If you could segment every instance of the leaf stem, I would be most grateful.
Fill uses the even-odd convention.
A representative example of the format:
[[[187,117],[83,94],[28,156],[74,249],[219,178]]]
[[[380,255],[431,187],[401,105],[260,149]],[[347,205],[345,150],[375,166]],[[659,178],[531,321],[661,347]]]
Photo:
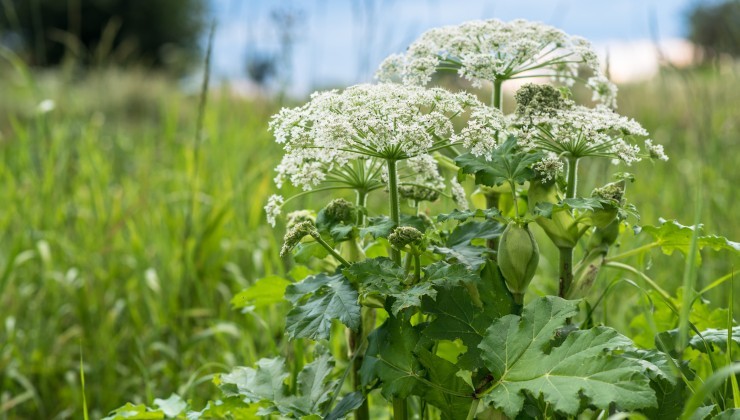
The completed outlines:
[[[330,246],[327,242],[323,240],[319,233],[315,231],[311,233],[311,236],[329,252],[333,256],[342,264],[346,266],[352,265],[346,260]]]
[[[639,247],[626,252],[609,257],[607,260],[610,261],[627,258],[636,255],[638,255],[646,251],[656,247],[660,245],[660,243],[656,241]]]
[[[477,411],[480,401],[480,399],[474,399],[472,402],[470,409],[466,418],[466,420],[474,420],[476,415]]]
[[[415,272],[414,283],[419,282],[421,279],[421,267],[420,256],[417,252],[413,256],[414,260]]]

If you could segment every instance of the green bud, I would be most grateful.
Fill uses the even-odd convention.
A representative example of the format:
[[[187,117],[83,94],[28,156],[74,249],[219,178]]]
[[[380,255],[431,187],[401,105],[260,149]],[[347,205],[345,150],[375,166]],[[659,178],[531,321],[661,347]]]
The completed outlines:
[[[289,253],[305,236],[318,234],[314,225],[311,221],[304,221],[296,224],[287,231],[284,237],[284,243],[280,253],[281,258]]]
[[[595,226],[604,228],[617,219],[618,211],[618,207],[624,203],[623,197],[625,192],[626,182],[622,180],[617,182],[611,183],[599,188],[595,188],[592,193],[592,197],[597,197],[606,200],[614,204],[603,206],[606,208],[594,210],[591,215],[592,224]]]
[[[513,294],[521,296],[526,290],[536,271],[539,260],[539,251],[537,243],[533,235],[526,225],[522,226],[516,223],[512,222],[507,225],[500,239],[498,254],[498,263],[508,288]]]
[[[572,215],[566,211],[554,212],[551,218],[539,216],[534,221],[544,230],[547,235],[557,247],[574,248],[582,234],[577,223]],[[532,212],[538,203],[549,203],[556,204],[559,200],[556,184],[555,180],[547,181],[540,179],[532,179],[530,183],[528,191],[528,207]]]
[[[551,114],[560,109],[564,109],[571,106],[572,102],[566,99],[560,91],[550,85],[526,84],[516,92],[515,97],[517,104],[515,112],[519,116],[526,116],[532,113],[546,113]]]
[[[316,216],[314,212],[310,210],[298,210],[287,214],[287,221],[286,225],[288,229],[289,229],[301,222],[309,221],[315,224],[316,220]]]
[[[409,245],[414,246],[422,245],[421,244],[424,234],[417,229],[409,226],[400,226],[393,230],[388,237],[388,240],[393,248],[400,250]]]
[[[619,234],[620,226],[620,222],[616,217],[609,224],[604,227],[595,227],[591,236],[588,242],[587,249],[591,250],[603,245],[608,246],[614,245]]]
[[[331,201],[324,209],[324,213],[326,217],[335,222],[354,223],[357,218],[357,210],[354,204],[344,199],[339,198]]]
[[[439,192],[432,189],[414,185],[402,185],[398,187],[399,194],[404,198],[412,200],[417,202],[426,201],[432,202],[437,200],[439,197]]]

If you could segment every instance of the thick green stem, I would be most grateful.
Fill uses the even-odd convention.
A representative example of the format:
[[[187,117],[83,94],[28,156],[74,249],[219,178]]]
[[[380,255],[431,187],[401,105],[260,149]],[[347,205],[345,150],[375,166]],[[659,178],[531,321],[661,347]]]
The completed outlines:
[[[485,194],[486,202],[486,207],[489,209],[493,208],[498,209],[500,194],[493,192],[489,192]],[[487,247],[492,250],[496,251],[498,243],[497,238],[487,239]]]
[[[474,420],[476,416],[477,411],[480,401],[479,399],[474,399],[469,410],[466,420]]]
[[[515,183],[511,182],[510,183],[510,184],[514,206],[515,212],[515,218],[519,218],[519,214],[518,201],[517,196]]]
[[[573,198],[576,196],[577,188],[577,176],[578,162],[578,158],[568,157],[568,172],[567,177],[566,198]]]
[[[415,272],[414,283],[419,282],[421,279],[421,268],[420,255],[418,254],[414,254],[413,257],[414,258]]]
[[[566,297],[574,279],[573,268],[573,247],[560,247],[559,250],[560,255],[559,260],[559,290],[558,295],[562,298]],[[566,199],[575,197],[577,192],[577,180],[578,158],[568,157],[568,168],[566,192]]]
[[[360,326],[356,332],[351,332],[349,345],[352,359],[352,382],[354,390],[364,393],[363,390],[360,375],[360,371],[363,361],[363,355],[360,353],[363,340],[363,322],[360,322]],[[366,397],[362,404],[355,412],[355,420],[370,420],[369,409],[369,405]]]
[[[573,281],[573,248],[567,247],[562,247],[558,249],[560,254],[559,265],[559,290],[558,297],[565,298]]]
[[[358,207],[357,212],[357,226],[364,226],[365,221],[365,217],[364,208],[366,207],[367,197],[367,192],[363,190],[356,190],[357,197],[356,198],[356,206]]]
[[[503,94],[502,87],[503,80],[496,80],[493,82],[492,101],[492,106],[501,110],[503,106],[502,95]]]
[[[393,420],[408,420],[408,406],[406,398],[393,398]]]
[[[387,161],[389,194],[390,198],[390,216],[395,228],[396,227],[400,226],[400,208],[398,188],[398,178],[396,164],[396,160],[388,159]],[[401,265],[401,255],[400,251],[393,248],[391,248],[391,258],[396,264]]]

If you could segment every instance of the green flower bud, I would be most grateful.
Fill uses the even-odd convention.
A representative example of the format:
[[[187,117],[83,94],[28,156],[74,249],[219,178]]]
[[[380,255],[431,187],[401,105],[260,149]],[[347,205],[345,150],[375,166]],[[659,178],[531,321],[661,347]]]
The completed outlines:
[[[595,188],[592,193],[592,197],[596,197],[609,201],[614,204],[603,206],[606,208],[594,210],[591,215],[592,223],[595,226],[604,228],[617,219],[618,211],[618,206],[622,205],[626,184],[624,180],[620,181],[608,184],[600,188]]]
[[[417,202],[426,201],[432,202],[437,200],[439,197],[439,192],[432,189],[414,185],[402,185],[398,187],[399,194],[404,198],[412,200]]]
[[[305,236],[309,235],[313,236],[318,234],[314,225],[311,221],[303,221],[291,227],[286,233],[284,237],[284,243],[280,253],[281,258],[289,253]]]
[[[388,237],[388,240],[393,248],[400,250],[409,245],[413,246],[417,246],[421,245],[424,234],[417,229],[409,226],[400,226],[393,230]]]
[[[535,113],[546,113],[551,114],[560,109],[564,109],[571,106],[572,102],[563,97],[562,92],[549,85],[529,84],[525,84],[516,92],[515,97],[517,104],[515,112],[519,116],[526,116]]]
[[[587,249],[591,250],[603,245],[606,246],[611,246],[616,240],[619,234],[620,221],[615,217],[609,224],[604,227],[595,227],[587,245]]]
[[[354,204],[344,199],[339,198],[331,201],[324,209],[324,213],[327,218],[336,222],[353,223],[357,220],[357,210]]]
[[[539,251],[537,243],[533,235],[526,225],[522,226],[516,223],[512,222],[507,225],[500,239],[497,259],[499,267],[503,275],[508,288],[516,297],[517,295],[521,298],[533,277],[537,268],[539,260]]]
[[[314,212],[310,210],[298,210],[287,214],[287,221],[286,225],[288,229],[289,229],[301,222],[309,221],[315,224],[316,216]]]
[[[565,211],[554,212],[551,218],[539,216],[534,221],[544,230],[547,235],[557,247],[572,248],[576,246],[581,235],[578,224],[570,213]],[[528,191],[528,207],[532,212],[538,203],[550,203],[554,204],[559,201],[555,180],[546,181],[542,179],[532,179]]]

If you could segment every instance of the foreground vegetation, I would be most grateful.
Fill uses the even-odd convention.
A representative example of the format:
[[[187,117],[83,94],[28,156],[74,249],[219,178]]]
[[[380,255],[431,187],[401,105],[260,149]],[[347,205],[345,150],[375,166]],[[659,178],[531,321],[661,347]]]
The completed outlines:
[[[127,401],[148,402],[175,392],[198,403],[216,394],[210,376],[236,365],[252,365],[259,357],[294,351],[283,337],[285,304],[236,311],[231,308],[231,297],[257,279],[289,269],[278,257],[282,227],[274,231],[264,224],[263,205],[272,191],[273,168],[281,154],[265,124],[277,107],[267,101],[250,101],[229,96],[227,88],[212,93],[205,111],[203,141],[196,142],[197,96],[185,94],[170,81],[134,71],[102,71],[84,76],[71,73],[23,74],[16,68],[3,68],[0,108],[0,306],[0,418],[79,418],[85,403],[94,419]],[[620,113],[636,117],[671,154],[671,164],[636,168],[637,183],[630,186],[629,198],[641,211],[643,223],[658,224],[658,215],[692,225],[695,215],[693,200],[696,195],[704,202],[701,218],[707,232],[740,239],[734,189],[740,182],[733,146],[740,132],[740,112],[731,88],[739,82],[736,68],[717,72],[668,73],[649,83],[621,88]],[[632,321],[642,312],[636,303],[644,299],[639,291],[624,287],[609,295],[597,319],[644,343]],[[684,276],[680,255],[665,256],[656,251],[637,262],[674,296]],[[725,252],[707,252],[694,287],[699,290],[731,272],[738,259]],[[725,282],[706,293],[711,301],[725,306],[729,295],[738,295],[737,281],[733,292]],[[639,245],[645,238],[624,238],[626,250]],[[535,293],[551,286],[535,278],[531,287]],[[587,173],[583,175],[584,191],[595,185]],[[610,273],[599,278],[604,285],[622,273]],[[54,99],[54,109],[38,108],[45,99]],[[540,267],[546,272],[556,273],[558,267]],[[296,208],[311,207],[306,202],[294,204]],[[323,205],[326,200],[314,195],[314,201]],[[85,380],[83,401],[82,370]]]

